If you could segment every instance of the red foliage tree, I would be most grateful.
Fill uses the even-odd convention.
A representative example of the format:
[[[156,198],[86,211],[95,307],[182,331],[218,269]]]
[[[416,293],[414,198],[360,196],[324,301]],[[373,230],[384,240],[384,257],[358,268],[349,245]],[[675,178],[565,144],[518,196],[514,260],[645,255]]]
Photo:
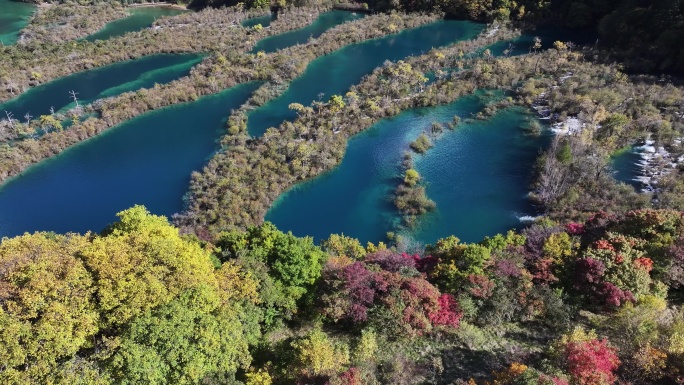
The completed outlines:
[[[585,233],[586,231],[585,225],[583,224],[571,222],[571,223],[567,224],[566,227],[566,232],[567,232],[572,235],[580,235]]]
[[[463,315],[458,304],[453,295],[447,294],[443,294],[438,298],[439,310],[429,315],[430,321],[435,325],[443,325],[450,326],[455,328],[458,327],[460,320]]]
[[[362,384],[360,376],[360,372],[358,368],[354,367],[353,366],[340,375],[340,385],[360,385]]]
[[[616,379],[614,372],[618,367],[620,363],[615,349],[609,346],[607,340],[595,340],[576,342],[568,342],[564,348],[565,361],[568,371],[577,385],[606,385],[613,384]]]
[[[343,266],[330,262],[324,270],[321,282],[321,297],[323,312],[328,318],[335,321],[346,320],[356,324],[368,322],[379,322],[385,327],[410,335],[418,335],[430,331],[434,325],[440,325],[456,327],[461,317],[460,308],[453,297],[441,295],[438,289],[428,282],[423,275],[415,269],[415,256],[400,255],[385,251],[367,255],[363,260]],[[371,320],[371,313],[380,318]],[[388,319],[396,323],[388,324]]]
[[[653,262],[650,258],[646,257],[642,257],[634,260],[634,264],[638,267],[646,271],[646,272],[650,272],[652,270],[653,266]]]
[[[589,257],[588,258],[584,258],[577,261],[575,272],[575,284],[577,288],[580,288],[587,284],[596,284],[600,282],[605,271],[605,266],[602,262]]]
[[[386,283],[375,273],[368,270],[362,262],[356,262],[339,270],[339,275],[344,285],[344,290],[351,301],[351,307],[347,315],[356,322],[362,322],[366,320],[368,307],[374,303],[377,291],[381,291],[386,290]]]
[[[529,267],[529,270],[532,275],[533,279],[536,284],[550,284],[558,281],[559,279],[554,275],[553,270],[553,260],[550,258],[540,258]]]
[[[477,298],[487,299],[492,296],[496,284],[485,275],[483,274],[472,274],[468,276],[469,288],[469,293],[473,296]]]
[[[630,291],[621,289],[609,282],[602,282],[601,284],[594,288],[593,292],[596,299],[605,306],[609,307],[617,308],[626,302],[634,302],[636,301],[633,295]]]

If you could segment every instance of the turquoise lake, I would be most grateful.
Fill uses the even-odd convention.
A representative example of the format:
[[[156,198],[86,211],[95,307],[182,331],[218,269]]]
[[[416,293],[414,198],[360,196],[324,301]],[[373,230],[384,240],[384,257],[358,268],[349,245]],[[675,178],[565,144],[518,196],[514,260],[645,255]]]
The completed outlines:
[[[71,231],[99,230],[114,218],[116,212],[128,206],[138,203],[146,204],[156,214],[169,215],[182,210],[181,198],[187,189],[190,171],[200,169],[214,148],[217,130],[223,128],[221,121],[247,98],[247,88],[243,88],[239,98],[231,99],[234,103],[223,103],[218,109],[211,96],[185,106],[150,113],[126,123],[67,151],[54,159],[43,162],[5,184],[0,190],[0,235],[11,235],[34,230]],[[440,21],[433,24],[367,43],[359,52],[359,44],[326,56],[327,60],[337,61],[335,71],[338,76],[328,77],[330,72],[314,70],[322,77],[304,77],[312,84],[295,83],[296,95],[309,103],[321,90],[318,85],[324,84],[327,92],[343,92],[373,68],[387,59],[398,59],[411,54],[425,52],[432,47],[475,36],[483,26],[473,23]],[[206,146],[200,151],[183,149],[185,140],[189,147],[196,138],[188,134],[202,128],[201,122],[208,122],[213,117],[213,124],[203,142]],[[128,71],[122,71],[118,76],[111,76],[111,84],[101,87],[100,93],[126,86]],[[187,150],[194,156],[195,163],[188,167],[180,166],[175,158],[183,159]],[[31,107],[32,116],[38,115],[33,109],[48,108],[52,103],[43,102],[42,107]],[[158,178],[176,177],[173,187]],[[35,203],[45,190],[49,192],[42,203]],[[315,67],[324,68],[329,62],[319,61]],[[78,90],[80,98],[84,99],[85,91]],[[73,83],[67,83],[66,91],[74,87]],[[103,83],[90,80],[89,84]],[[93,98],[100,97],[93,91]],[[368,57],[359,57],[364,52]],[[45,99],[36,97],[36,102]]]
[[[202,60],[202,56],[191,54],[180,55],[155,55],[118,63],[70,75],[50,82],[31,89],[19,96],[0,105],[0,112],[11,111],[16,119],[23,119],[24,114],[29,113],[35,118],[45,114],[49,114],[51,106],[57,111],[73,104],[69,91],[78,92],[78,97],[81,104],[89,103],[100,98],[116,96],[122,93],[139,89],[153,87],[155,83],[163,84],[187,75],[193,66]]]
[[[257,42],[251,52],[254,53],[261,51],[268,53],[274,52],[281,49],[299,44],[306,43],[309,39],[318,37],[331,28],[344,23],[362,18],[364,15],[351,12],[337,10],[328,12],[322,14],[310,25],[300,29],[265,38]]]
[[[296,119],[296,112],[289,110],[288,106],[292,103],[310,104],[321,96],[322,100],[327,100],[332,94],[344,94],[353,85],[359,83],[364,76],[387,60],[394,61],[426,52],[433,48],[447,45],[462,40],[474,38],[483,29],[485,25],[463,21],[447,21],[443,20],[385,37],[351,45],[319,58],[310,63],[305,72],[291,83],[290,87],[279,97],[254,110],[249,114],[248,129],[251,136],[260,136],[270,127],[276,127],[284,121]]]
[[[86,37],[85,40],[89,41],[104,40],[123,35],[130,32],[136,32],[151,27],[158,18],[178,15],[189,11],[167,7],[138,7],[129,9],[130,16],[117,20],[111,22],[105,25],[103,29]]]
[[[0,0],[0,45],[8,45],[16,43],[20,35],[20,31],[27,25],[31,16],[35,9],[35,5],[11,0]]]
[[[194,102],[150,112],[116,127],[67,150],[52,159],[39,163],[22,174],[6,182],[0,189],[0,236],[13,236],[27,231],[84,232],[90,230],[99,231],[116,219],[115,213],[137,204],[142,204],[155,214],[171,215],[183,209],[182,198],[188,188],[191,171],[200,170],[217,148],[216,141],[225,130],[225,120],[231,110],[240,106],[260,84],[250,83],[235,87],[219,94],[205,97]]]
[[[421,218],[416,228],[403,234],[419,242],[430,243],[452,234],[467,242],[476,242],[487,236],[524,226],[519,217],[535,214],[535,209],[527,198],[535,159],[548,142],[548,136],[532,137],[524,135],[522,127],[531,116],[518,108],[501,111],[489,120],[463,123],[454,131],[447,131],[434,141],[435,146],[423,156],[414,155],[415,165],[425,181],[427,195],[437,203],[437,210]],[[449,105],[407,111],[395,117],[381,121],[350,140],[345,157],[337,168],[313,180],[296,186],[281,196],[265,217],[284,231],[291,231],[297,236],[312,235],[318,242],[332,233],[340,233],[360,239],[362,243],[384,241],[388,231],[395,231],[401,220],[391,201],[391,196],[400,180],[402,155],[408,149],[408,145],[434,122],[450,122],[455,114],[464,119],[483,107],[479,96],[467,96]]]

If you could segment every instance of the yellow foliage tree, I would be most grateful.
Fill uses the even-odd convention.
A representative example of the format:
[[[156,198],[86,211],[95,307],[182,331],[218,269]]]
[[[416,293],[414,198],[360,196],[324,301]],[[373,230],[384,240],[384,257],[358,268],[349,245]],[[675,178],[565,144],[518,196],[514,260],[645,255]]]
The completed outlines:
[[[564,232],[561,232],[550,235],[543,245],[544,254],[558,264],[562,263],[567,258],[571,256],[573,251],[573,243],[568,233]]]
[[[220,291],[221,299],[225,302],[240,300],[246,300],[253,303],[259,303],[259,298],[258,292],[259,284],[258,280],[254,279],[250,273],[245,271],[233,261],[227,261],[215,273]]]
[[[525,372],[529,368],[525,365],[520,363],[514,362],[507,368],[494,374],[495,379],[491,382],[484,383],[487,385],[506,385],[513,384],[516,379]]]
[[[322,242],[322,248],[333,256],[345,256],[356,259],[361,259],[367,254],[366,250],[357,239],[343,235],[332,234],[328,239]]]
[[[345,344],[339,343],[333,343],[324,332],[319,329],[315,329],[302,339],[292,343],[292,346],[295,350],[298,364],[303,374],[312,375],[331,375],[341,371],[344,365],[349,364],[349,349]]]
[[[83,250],[81,254],[87,266],[95,276],[100,309],[105,318],[104,322],[106,327],[120,325],[150,309],[169,302],[187,289],[202,285],[216,287],[217,283],[210,258],[210,253],[198,244],[181,238],[177,229],[170,225],[164,217],[152,215],[142,206],[136,206],[117,214],[121,220],[110,228],[105,236],[96,238]]]
[[[76,354],[80,349],[90,346],[92,336],[98,332],[98,316],[93,299],[94,288],[92,277],[83,264],[75,255],[89,242],[87,237],[76,235],[61,236],[38,233],[4,240],[0,246],[0,361],[5,370],[0,370],[0,383],[45,383],[50,381],[59,362]]]
[[[272,379],[270,375],[267,371],[263,369],[259,369],[258,371],[251,371],[246,374],[246,385],[272,385]]]
[[[370,329],[364,329],[361,334],[361,336],[354,352],[353,358],[356,363],[361,364],[375,361],[377,351],[378,347],[377,340],[377,336],[374,330]]]

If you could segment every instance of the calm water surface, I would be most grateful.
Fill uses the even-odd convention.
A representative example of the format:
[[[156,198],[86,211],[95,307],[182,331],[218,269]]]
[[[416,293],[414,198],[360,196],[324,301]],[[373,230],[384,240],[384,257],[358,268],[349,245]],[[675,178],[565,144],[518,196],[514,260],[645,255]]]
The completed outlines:
[[[321,14],[312,24],[303,28],[278,35],[270,36],[259,41],[250,52],[255,53],[261,51],[268,53],[299,44],[306,43],[309,39],[318,37],[329,29],[346,22],[362,18],[364,15],[346,11],[335,10]]]
[[[99,31],[92,34],[84,39],[88,41],[105,40],[114,37],[120,36],[130,32],[136,32],[151,27],[158,18],[177,15],[189,11],[167,7],[136,7],[129,10],[130,16],[117,20],[111,22],[105,25],[105,27]]]
[[[393,61],[426,52],[433,48],[447,45],[454,42],[473,38],[483,29],[485,25],[463,21],[448,21],[442,20],[430,24],[378,39],[351,45],[319,58],[310,63],[303,75],[293,81],[288,89],[279,97],[254,110],[249,114],[248,129],[251,136],[260,136],[270,127],[276,127],[284,121],[296,118],[296,112],[289,110],[289,104],[296,103],[308,105],[319,98],[326,101],[332,94],[343,94],[353,85],[359,83],[364,76],[387,60]]]
[[[239,107],[258,86],[255,82],[233,88],[220,94],[202,98],[195,102],[167,108],[145,114],[71,148],[51,159],[35,165],[21,175],[6,182],[0,189],[0,236],[13,236],[27,231],[84,232],[90,230],[99,231],[115,220],[115,213],[137,204],[144,204],[152,213],[170,216],[183,208],[182,198],[188,187],[191,172],[200,169],[216,149],[216,141],[225,130],[225,119],[232,109]]]
[[[57,111],[73,103],[69,92],[73,90],[78,93],[78,97],[81,104],[88,103],[100,98],[115,96],[125,92],[132,91],[142,88],[151,88],[155,83],[164,84],[188,74],[193,66],[201,61],[202,56],[191,54],[181,55],[154,55],[135,60],[122,62],[66,76],[34,88],[11,100],[0,105],[0,112],[9,111],[13,113],[15,118],[20,119],[28,112],[35,117],[49,113],[51,106]]]
[[[420,242],[431,243],[442,237],[453,234],[468,242],[480,241],[482,237],[522,226],[519,217],[535,213],[526,196],[531,180],[532,168],[539,151],[548,142],[546,137],[536,138],[523,135],[521,128],[530,116],[517,108],[502,111],[489,120],[462,124],[454,131],[447,131],[424,156],[414,156],[416,167],[426,182],[428,196],[437,203],[437,211],[422,218],[418,227],[406,234]],[[406,111],[394,118],[383,120],[350,140],[345,157],[337,168],[309,182],[296,186],[282,196],[265,217],[285,232],[290,230],[297,236],[312,235],[318,242],[332,233],[342,233],[365,241],[383,241],[388,231],[394,231],[400,220],[389,198],[400,181],[402,153],[408,149],[408,144],[415,139],[434,122],[450,122],[455,114],[464,118],[483,107],[479,96],[468,96],[446,106]]]
[[[28,24],[30,17],[35,9],[35,5],[11,0],[0,0],[0,44],[5,45],[15,44],[20,35],[20,31]]]

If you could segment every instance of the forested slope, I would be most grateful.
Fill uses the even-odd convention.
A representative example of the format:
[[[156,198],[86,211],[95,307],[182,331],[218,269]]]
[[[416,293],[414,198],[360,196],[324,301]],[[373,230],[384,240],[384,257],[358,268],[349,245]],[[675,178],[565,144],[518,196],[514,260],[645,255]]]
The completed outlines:
[[[681,306],[684,283],[684,220],[680,212],[643,210],[616,215],[599,212],[583,223],[560,224],[545,219],[520,232],[487,238],[477,244],[465,244],[452,236],[411,252],[381,244],[363,246],[353,239],[333,234],[318,247],[309,239],[282,233],[268,223],[242,231],[224,232],[214,245],[183,236],[162,217],[152,216],[140,205],[118,214],[121,219],[99,235],[37,233],[3,240],[0,249],[0,381],[4,384],[228,384],[232,383],[261,384],[546,384],[682,384],[684,377],[684,319]]]
[[[520,0],[516,1],[510,0],[373,0],[357,3],[359,7],[377,11],[396,10],[410,12],[443,12],[450,17],[487,21],[498,20],[511,20],[528,27],[548,25],[563,25],[583,33],[593,31],[597,33],[597,43],[609,53],[601,60],[620,60],[632,71],[654,73],[664,71],[674,73],[684,73],[684,48],[679,44],[684,32],[684,0]],[[288,5],[331,5],[321,0],[276,1],[272,2],[256,1],[239,2],[235,0],[181,0],[172,4],[180,4],[195,9],[210,7],[232,6],[242,4],[248,8],[272,8],[276,10]],[[80,5],[101,4],[109,1],[80,1]],[[65,2],[64,6],[77,10],[73,2]],[[127,1],[123,4],[146,3],[142,1]],[[31,34],[40,33],[40,26],[35,30]]]
[[[230,114],[220,148],[201,173],[194,174],[186,212],[175,218],[178,227],[138,206],[119,213],[119,220],[99,234],[37,233],[2,239],[0,246],[0,384],[404,384],[533,385],[684,384],[684,232],[682,167],[669,163],[655,195],[642,195],[614,180],[609,171],[610,155],[647,137],[679,158],[684,153],[684,90],[657,77],[631,75],[611,60],[618,57],[631,71],[683,71],[682,39],[684,1],[464,1],[438,2],[401,1],[368,3],[372,10],[439,11],[479,20],[510,19],[528,26],[554,22],[577,28],[598,28],[600,46],[580,49],[559,40],[547,51],[535,40],[526,55],[514,56],[508,48],[497,58],[488,47],[520,36],[499,23],[476,38],[378,68],[343,95],[305,105],[293,103],[297,118],[254,138],[247,132],[248,112],[274,98],[316,58],[345,45],[387,35],[434,20],[438,16],[398,13],[374,16],[337,28],[310,43],[268,55],[242,53],[260,37],[292,28],[275,25],[269,32],[236,26],[246,15],[235,9],[216,15],[197,13],[166,22],[166,41],[177,41],[178,27],[193,50],[208,49],[214,52],[184,80],[106,100],[88,108],[99,115],[65,130],[42,121],[43,138],[25,138],[31,146],[3,147],[2,176],[16,175],[28,165],[144,112],[257,79],[265,83],[246,104]],[[524,230],[496,235],[468,245],[452,235],[429,245],[409,246],[396,236],[389,243],[366,244],[342,235],[332,235],[318,245],[263,222],[265,211],[289,186],[316,177],[341,161],[349,138],[381,120],[411,108],[448,104],[477,90],[498,90],[507,97],[486,107],[472,119],[488,119],[499,109],[517,105],[535,109],[554,123],[578,122],[580,130],[557,136],[539,159],[531,195],[546,213]],[[148,31],[107,43],[75,45],[93,57],[107,47],[137,47],[137,56],[167,48]],[[227,20],[236,30],[198,44],[191,30],[208,19],[214,22],[203,31],[223,31]],[[17,64],[47,61],[18,47],[2,48]],[[54,47],[49,61],[56,67],[70,43],[29,47]],[[307,14],[295,19],[304,26],[317,12],[299,10]]]

